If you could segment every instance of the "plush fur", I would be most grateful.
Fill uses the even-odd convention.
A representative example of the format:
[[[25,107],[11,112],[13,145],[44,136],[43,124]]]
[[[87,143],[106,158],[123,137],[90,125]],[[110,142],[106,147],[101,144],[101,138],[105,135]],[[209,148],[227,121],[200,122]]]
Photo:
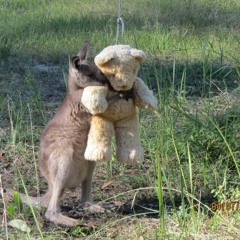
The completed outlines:
[[[106,48],[95,57],[95,63],[109,81],[110,85],[98,86],[89,86],[84,89],[82,97],[82,104],[93,114],[88,138],[87,147],[84,155],[86,159],[94,161],[111,159],[111,140],[115,134],[116,146],[116,157],[118,161],[132,163],[143,160],[143,151],[140,143],[139,126],[136,109],[136,106],[154,111],[157,107],[157,102],[152,92],[137,75],[141,62],[145,59],[145,55],[143,51],[132,48],[127,45],[114,45]],[[120,92],[124,93],[131,90],[133,94],[133,98],[127,99],[122,98],[108,105],[108,100]]]

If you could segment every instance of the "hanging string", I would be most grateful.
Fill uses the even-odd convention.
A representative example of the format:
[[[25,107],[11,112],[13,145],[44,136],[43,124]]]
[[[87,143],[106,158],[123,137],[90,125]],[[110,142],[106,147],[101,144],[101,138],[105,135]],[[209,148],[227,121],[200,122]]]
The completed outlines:
[[[121,0],[119,0],[118,3],[119,3],[118,6],[118,13],[117,24],[116,39],[116,43],[114,44],[118,44],[119,34],[120,28],[121,26],[121,36],[123,36],[124,30],[124,22],[122,18],[121,17]]]

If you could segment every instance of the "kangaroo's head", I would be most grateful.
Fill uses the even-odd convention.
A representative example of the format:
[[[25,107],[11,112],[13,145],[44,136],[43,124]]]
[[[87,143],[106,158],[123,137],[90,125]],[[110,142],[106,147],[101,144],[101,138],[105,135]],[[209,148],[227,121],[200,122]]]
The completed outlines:
[[[89,43],[85,41],[84,45],[77,55],[72,58],[69,69],[69,84],[70,86],[74,86],[76,88],[84,88],[88,86],[92,86],[101,85],[105,84],[107,81],[106,77],[103,74],[97,67],[95,64],[87,60],[87,56],[89,49]]]

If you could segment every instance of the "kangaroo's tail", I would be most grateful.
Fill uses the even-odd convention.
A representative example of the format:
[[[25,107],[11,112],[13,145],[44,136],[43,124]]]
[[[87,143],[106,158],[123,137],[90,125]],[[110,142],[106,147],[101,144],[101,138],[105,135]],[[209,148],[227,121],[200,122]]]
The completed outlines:
[[[46,194],[42,196],[38,197],[32,197],[28,195],[22,193],[18,193],[23,203],[27,204],[27,205],[35,207],[39,207],[43,206],[44,207],[46,206],[45,202],[46,196]],[[13,195],[15,191],[11,189],[5,189],[5,194],[14,196]]]

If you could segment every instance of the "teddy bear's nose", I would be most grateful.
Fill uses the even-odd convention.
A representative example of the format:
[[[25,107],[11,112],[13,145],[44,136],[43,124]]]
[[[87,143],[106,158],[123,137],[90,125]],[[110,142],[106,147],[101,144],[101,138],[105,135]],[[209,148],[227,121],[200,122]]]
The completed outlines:
[[[127,85],[124,85],[120,86],[120,87],[122,91],[127,90],[128,90],[128,89]]]

